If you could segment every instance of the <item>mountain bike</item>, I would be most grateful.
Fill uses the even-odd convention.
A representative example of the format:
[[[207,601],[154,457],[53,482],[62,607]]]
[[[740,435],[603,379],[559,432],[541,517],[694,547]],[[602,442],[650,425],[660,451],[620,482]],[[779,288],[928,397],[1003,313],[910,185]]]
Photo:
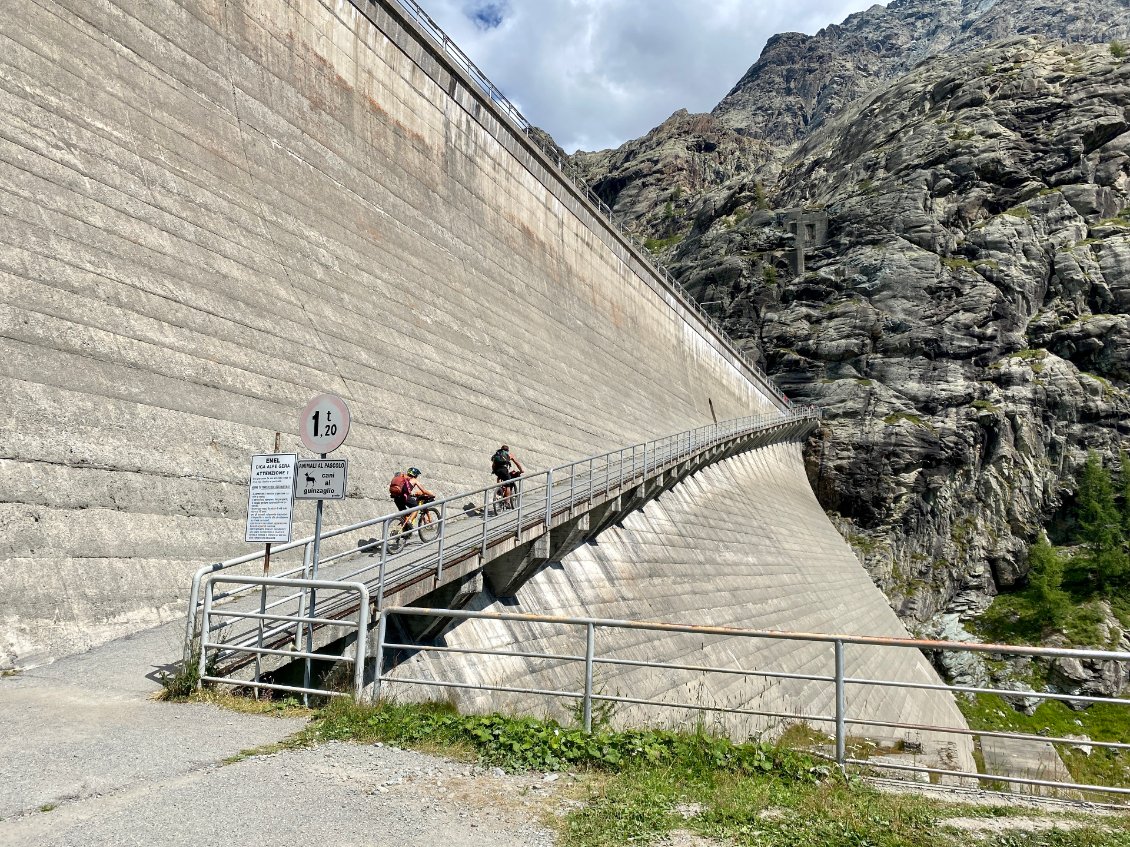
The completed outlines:
[[[424,505],[436,499],[434,495],[420,495],[417,500],[421,507],[410,513],[400,522],[390,523],[388,532],[387,549],[389,554],[395,554],[401,551],[414,532],[422,544],[435,540],[439,532],[440,514],[438,510]]]
[[[496,516],[503,510],[507,510],[516,508],[517,503],[515,495],[517,488],[516,480],[523,474],[519,471],[511,471],[510,483],[502,483],[495,489],[493,497],[493,512]]]

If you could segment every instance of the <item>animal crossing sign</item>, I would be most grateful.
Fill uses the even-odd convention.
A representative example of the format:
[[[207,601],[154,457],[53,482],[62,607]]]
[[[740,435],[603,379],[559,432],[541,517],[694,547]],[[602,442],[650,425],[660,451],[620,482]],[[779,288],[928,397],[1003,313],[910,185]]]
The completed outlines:
[[[350,425],[350,413],[345,401],[336,395],[328,394],[321,394],[312,399],[299,414],[299,429],[302,442],[311,452],[318,454],[327,454],[337,449],[345,441]]]
[[[346,499],[347,477],[347,460],[315,459],[298,459],[294,496],[298,500]]]

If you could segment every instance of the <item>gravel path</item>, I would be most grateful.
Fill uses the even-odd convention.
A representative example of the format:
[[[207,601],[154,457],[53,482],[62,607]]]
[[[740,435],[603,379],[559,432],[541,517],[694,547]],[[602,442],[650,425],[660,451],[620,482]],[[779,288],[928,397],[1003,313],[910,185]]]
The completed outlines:
[[[563,802],[570,777],[512,776],[422,754],[375,745],[330,744],[251,757],[223,765],[243,750],[277,742],[302,728],[304,720],[239,714],[206,704],[178,704],[155,701],[154,656],[175,656],[179,625],[152,630],[46,667],[0,679],[0,845],[80,847],[84,845],[306,845],[374,845],[404,847],[443,845],[549,847],[554,838],[539,822]]]

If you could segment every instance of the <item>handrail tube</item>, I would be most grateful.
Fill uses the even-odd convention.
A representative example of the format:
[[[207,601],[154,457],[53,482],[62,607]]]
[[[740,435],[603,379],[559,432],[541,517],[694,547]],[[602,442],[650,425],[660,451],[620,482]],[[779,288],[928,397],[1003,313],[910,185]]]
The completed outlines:
[[[385,610],[391,614],[430,617],[444,616],[465,619],[478,618],[490,620],[536,622],[569,625],[585,625],[591,623],[601,627],[711,635],[762,638],[776,640],[794,640],[833,643],[837,640],[847,643],[871,646],[922,649],[940,649],[975,652],[1044,656],[1064,658],[1103,659],[1130,661],[1130,652],[1121,652],[1081,649],[1028,647],[1019,645],[981,644],[895,637],[816,633],[778,630],[759,630],[709,625],[678,624],[654,621],[636,621],[575,616],[561,616],[397,606]],[[1015,696],[1027,695],[1027,692],[1011,692]]]

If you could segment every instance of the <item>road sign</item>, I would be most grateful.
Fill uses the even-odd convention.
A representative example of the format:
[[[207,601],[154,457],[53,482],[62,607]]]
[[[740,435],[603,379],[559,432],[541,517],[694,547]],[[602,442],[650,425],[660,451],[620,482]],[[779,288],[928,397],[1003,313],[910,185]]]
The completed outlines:
[[[322,393],[309,402],[299,415],[299,430],[302,442],[312,453],[325,454],[334,451],[345,441],[350,426],[350,413],[345,401],[336,395]]]
[[[291,539],[293,493],[297,460],[297,454],[265,454],[252,456],[250,474],[245,541],[257,543],[288,543]]]
[[[347,460],[311,459],[300,459],[298,463],[297,474],[295,478],[295,499],[304,500],[318,500],[325,499],[342,500],[346,498],[347,476]]]

